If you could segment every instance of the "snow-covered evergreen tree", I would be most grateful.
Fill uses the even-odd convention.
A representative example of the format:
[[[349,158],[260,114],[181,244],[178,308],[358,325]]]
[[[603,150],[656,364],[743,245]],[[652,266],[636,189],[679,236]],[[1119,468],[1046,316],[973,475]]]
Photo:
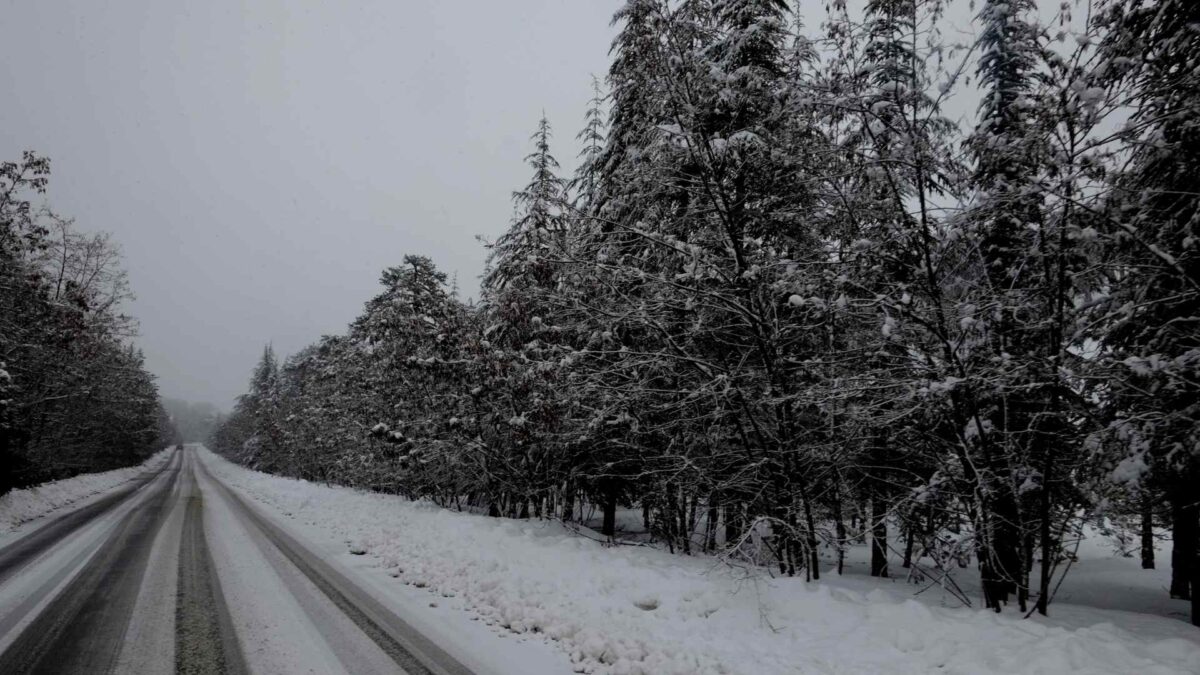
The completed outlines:
[[[1133,107],[1133,114],[1120,133],[1129,150],[1126,168],[1112,176],[1113,194],[1098,229],[1115,254],[1110,260],[1103,332],[1094,336],[1108,348],[1103,355],[1116,413],[1109,429],[1124,455],[1113,469],[1117,480],[1139,482],[1153,477],[1165,489],[1170,506],[1174,542],[1171,595],[1193,600],[1192,621],[1200,626],[1200,542],[1200,511],[1195,498],[1200,472],[1200,365],[1200,231],[1195,177],[1200,166],[1200,35],[1194,28],[1200,20],[1200,5],[1182,0],[1114,0],[1105,3],[1100,22],[1107,30],[1103,42],[1104,63],[1096,70],[1118,99]]]

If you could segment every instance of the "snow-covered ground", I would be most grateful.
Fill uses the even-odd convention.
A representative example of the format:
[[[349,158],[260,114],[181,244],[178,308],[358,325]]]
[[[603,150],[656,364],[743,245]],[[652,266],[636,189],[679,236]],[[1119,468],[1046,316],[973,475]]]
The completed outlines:
[[[1169,530],[1158,530],[1156,536],[1156,570],[1141,570],[1138,532],[1126,533],[1133,538],[1120,543],[1111,533],[1106,535],[1092,525],[1086,525],[1083,541],[1068,544],[1076,558],[1065,577],[1060,580],[1061,568],[1055,571],[1053,611],[1057,619],[1073,613],[1076,605],[1123,612],[1109,616],[1121,625],[1139,626],[1146,614],[1172,618],[1185,622],[1190,622],[1190,601],[1170,598],[1168,591],[1170,582],[1171,540]],[[830,544],[821,545],[819,551],[825,581],[841,587],[867,591],[883,586],[902,595],[919,595],[921,601],[947,607],[961,607],[964,594],[974,606],[982,606],[984,601],[977,568],[973,565],[963,568],[953,566],[943,572],[938,570],[933,560],[921,557],[912,571],[901,567],[903,544],[898,527],[891,527],[889,549],[890,579],[874,579],[869,577],[871,549],[867,539],[852,540],[845,553],[843,577],[836,577],[836,549]],[[617,536],[623,541],[640,542],[649,540],[640,509],[617,509]],[[599,529],[602,516],[598,511],[585,509],[582,515],[590,526]],[[703,541],[705,522],[701,519],[693,536],[693,544],[699,550]],[[951,582],[942,588],[936,580],[944,573]],[[827,529],[832,530],[832,523],[826,523]]]
[[[541,640],[567,653],[576,671],[631,674],[714,673],[1139,673],[1200,673],[1200,632],[1182,622],[1156,616],[1056,603],[1051,618],[1022,620],[1014,613],[998,615],[973,609],[936,606],[939,601],[912,598],[912,586],[851,576],[808,583],[798,579],[773,579],[761,572],[731,569],[706,558],[676,556],[647,547],[607,547],[552,522],[504,520],[460,513],[398,498],[276,477],[240,468],[204,450],[204,463],[215,475],[312,540],[364,555],[358,559],[427,594],[430,606],[446,611],[463,610],[499,632],[527,641]]]
[[[80,506],[85,501],[93,497],[97,497],[162,466],[170,457],[171,449],[163,449],[140,465],[101,473],[84,474],[68,479],[51,482],[29,488],[11,491],[0,498],[0,538],[29,522],[46,516],[70,506]]]

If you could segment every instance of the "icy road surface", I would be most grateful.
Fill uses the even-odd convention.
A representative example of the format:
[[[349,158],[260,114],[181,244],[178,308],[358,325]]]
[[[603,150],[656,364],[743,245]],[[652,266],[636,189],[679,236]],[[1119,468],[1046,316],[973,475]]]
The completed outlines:
[[[5,541],[0,551],[0,673],[395,673],[456,675],[475,672],[411,627],[395,610],[362,587],[347,571],[313,553],[310,548],[249,505],[206,471],[195,449],[177,451],[158,467],[61,515],[48,517]]]

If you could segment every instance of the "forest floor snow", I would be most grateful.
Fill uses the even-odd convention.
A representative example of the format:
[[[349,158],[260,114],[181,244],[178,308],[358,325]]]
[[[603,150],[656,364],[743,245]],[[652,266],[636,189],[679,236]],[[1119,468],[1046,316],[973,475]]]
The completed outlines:
[[[496,519],[453,511],[397,497],[282,478],[248,470],[204,451],[204,464],[218,477],[309,538],[339,547],[428,595],[431,606],[460,609],[498,631],[528,641],[543,641],[567,653],[575,672],[660,675],[703,673],[956,673],[960,674],[1019,673],[1155,674],[1200,673],[1200,631],[1180,621],[1157,616],[1061,603],[1052,604],[1051,617],[1024,619],[1014,610],[1000,615],[971,608],[938,606],[942,601],[913,596],[913,586],[852,575],[808,583],[798,578],[772,578],[763,570],[730,567],[706,556],[679,556],[645,546],[606,546],[552,521]]]

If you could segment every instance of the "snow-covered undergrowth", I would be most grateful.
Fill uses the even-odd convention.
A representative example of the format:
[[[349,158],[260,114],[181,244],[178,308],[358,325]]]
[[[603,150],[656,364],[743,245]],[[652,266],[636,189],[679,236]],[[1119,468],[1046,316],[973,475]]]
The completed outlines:
[[[500,630],[542,634],[569,653],[580,671],[657,675],[704,673],[1121,673],[1195,673],[1200,664],[1200,639],[1180,622],[1146,616],[1136,635],[1109,620],[1120,613],[1075,607],[1069,623],[932,606],[882,590],[853,590],[823,581],[812,583],[729,570],[708,559],[677,556],[646,547],[606,547],[549,522],[504,520],[464,514],[398,498],[265,475],[235,466],[205,451],[205,466],[226,482],[310,533],[366,553],[401,581],[442,596],[459,598],[467,609]]]
[[[149,470],[155,469],[168,460],[172,450],[165,449],[152,456],[140,465],[98,473],[85,474],[24,489],[12,491],[0,498],[0,533],[8,532],[25,523],[52,513],[95,495],[111,490],[142,475]]]

